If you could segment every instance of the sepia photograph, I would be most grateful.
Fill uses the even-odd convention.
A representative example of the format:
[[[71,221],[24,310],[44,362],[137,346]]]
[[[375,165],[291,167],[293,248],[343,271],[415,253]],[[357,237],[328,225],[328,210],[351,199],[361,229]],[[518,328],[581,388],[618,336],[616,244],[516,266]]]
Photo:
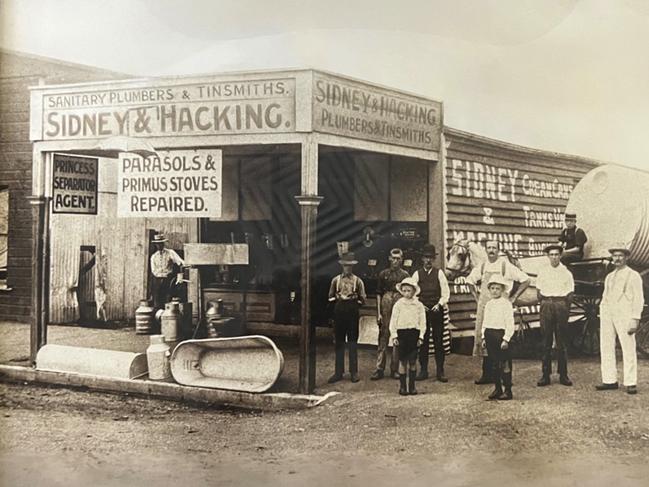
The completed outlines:
[[[351,0],[105,0],[0,0],[0,486],[368,486],[647,486],[649,477],[649,4],[648,0]]]

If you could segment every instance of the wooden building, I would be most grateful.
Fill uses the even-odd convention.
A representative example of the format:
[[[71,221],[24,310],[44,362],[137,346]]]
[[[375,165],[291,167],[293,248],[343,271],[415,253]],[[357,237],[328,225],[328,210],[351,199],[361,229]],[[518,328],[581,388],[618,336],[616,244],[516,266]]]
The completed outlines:
[[[28,197],[32,194],[32,145],[29,138],[30,97],[29,86],[55,84],[123,78],[128,76],[95,68],[27,54],[0,49],[0,319],[29,322],[31,310],[32,274],[32,208]]]

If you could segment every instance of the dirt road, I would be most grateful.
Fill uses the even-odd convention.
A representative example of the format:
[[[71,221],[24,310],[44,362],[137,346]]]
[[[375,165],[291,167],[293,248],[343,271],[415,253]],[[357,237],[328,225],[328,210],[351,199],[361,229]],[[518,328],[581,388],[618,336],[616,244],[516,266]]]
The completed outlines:
[[[640,362],[640,394],[630,397],[622,391],[599,393],[592,388],[599,378],[596,360],[572,361],[571,372],[575,385],[572,389],[557,385],[541,389],[534,386],[539,368],[537,362],[518,361],[515,372],[515,401],[494,403],[483,400],[490,389],[471,384],[475,366],[468,357],[450,356],[448,368],[451,381],[446,385],[430,381],[420,384],[421,395],[404,398],[397,395],[395,380],[347,382],[319,388],[321,393],[336,389],[343,392],[336,400],[306,411],[248,412],[197,408],[187,405],[128,397],[12,384],[0,384],[0,457],[1,485],[205,485],[393,485],[397,480],[404,485],[525,485],[647,485],[649,469],[649,386],[641,379],[649,375],[649,363]]]

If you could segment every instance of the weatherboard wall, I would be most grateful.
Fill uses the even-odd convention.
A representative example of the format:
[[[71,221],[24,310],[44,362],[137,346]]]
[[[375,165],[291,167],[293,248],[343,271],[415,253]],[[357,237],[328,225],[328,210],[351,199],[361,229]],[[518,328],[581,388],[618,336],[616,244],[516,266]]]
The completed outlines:
[[[572,190],[583,176],[598,164],[583,158],[530,149],[493,140],[445,127],[447,149],[445,164],[446,233],[447,250],[458,239],[467,239],[484,244],[485,240],[495,239],[501,242],[501,247],[520,257],[541,255],[544,246],[557,240],[563,226],[563,214]],[[463,277],[451,283],[450,319],[456,328],[465,330],[474,328],[475,304]],[[538,311],[537,306],[521,310],[532,319]]]

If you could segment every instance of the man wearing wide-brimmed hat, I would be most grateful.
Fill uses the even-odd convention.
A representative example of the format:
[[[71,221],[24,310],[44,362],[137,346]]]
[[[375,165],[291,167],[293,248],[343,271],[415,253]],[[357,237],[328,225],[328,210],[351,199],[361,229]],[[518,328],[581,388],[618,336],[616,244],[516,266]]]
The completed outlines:
[[[583,229],[577,227],[577,215],[573,212],[566,212],[564,218],[566,227],[562,231],[559,237],[559,241],[563,248],[563,253],[560,261],[565,264],[582,260],[584,253],[584,246],[587,241],[587,237]]]
[[[563,250],[562,246],[558,244],[553,244],[545,247],[544,251],[549,260],[549,264],[539,270],[536,282],[537,294],[540,305],[540,323],[543,339],[542,376],[536,385],[540,387],[550,385],[552,368],[552,352],[553,340],[556,344],[559,379],[562,385],[571,386],[572,382],[568,376],[567,342],[568,338],[568,320],[574,287],[574,280],[572,274],[560,261]]]
[[[152,243],[156,251],[151,256],[150,261],[150,265],[152,276],[152,294],[154,307],[161,310],[169,300],[170,291],[174,275],[174,265],[183,266],[185,261],[172,249],[165,248],[165,243],[168,241],[162,233],[156,233],[153,238]]]
[[[601,391],[618,389],[618,380],[615,350],[616,334],[620,343],[622,351],[624,374],[624,384],[629,394],[635,394],[637,390],[637,359],[635,333],[638,327],[644,304],[643,286],[642,279],[639,273],[628,267],[627,261],[630,256],[630,250],[625,245],[617,245],[609,250],[615,270],[606,276],[602,300],[600,304],[600,347],[602,384],[595,387]]]
[[[335,373],[328,379],[329,384],[343,379],[345,343],[349,343],[349,369],[352,382],[359,382],[358,371],[357,346],[359,331],[359,309],[366,299],[365,287],[363,281],[357,276],[352,273],[353,265],[358,263],[352,251],[342,255],[339,261],[342,267],[342,273],[332,279],[328,296],[330,302],[334,302],[334,329],[335,351]]]
[[[445,351],[443,345],[444,323],[444,308],[450,299],[450,289],[444,272],[433,265],[437,254],[434,244],[425,244],[422,249],[422,267],[413,272],[413,279],[421,288],[419,299],[426,308],[426,332],[423,339],[423,343],[419,350],[419,356],[420,370],[416,380],[428,379],[429,347],[430,338],[432,334],[435,350],[436,372],[436,379],[441,382],[448,382],[444,372]]]
[[[377,289],[377,321],[379,328],[376,369],[370,380],[378,380],[383,378],[387,360],[390,332],[389,328],[391,315],[393,307],[396,302],[401,296],[395,286],[410,274],[402,268],[403,256],[402,249],[394,248],[390,251],[389,258],[390,264],[388,268],[381,271],[378,276]],[[390,360],[390,375],[393,377],[398,377],[398,359],[395,346]]]

